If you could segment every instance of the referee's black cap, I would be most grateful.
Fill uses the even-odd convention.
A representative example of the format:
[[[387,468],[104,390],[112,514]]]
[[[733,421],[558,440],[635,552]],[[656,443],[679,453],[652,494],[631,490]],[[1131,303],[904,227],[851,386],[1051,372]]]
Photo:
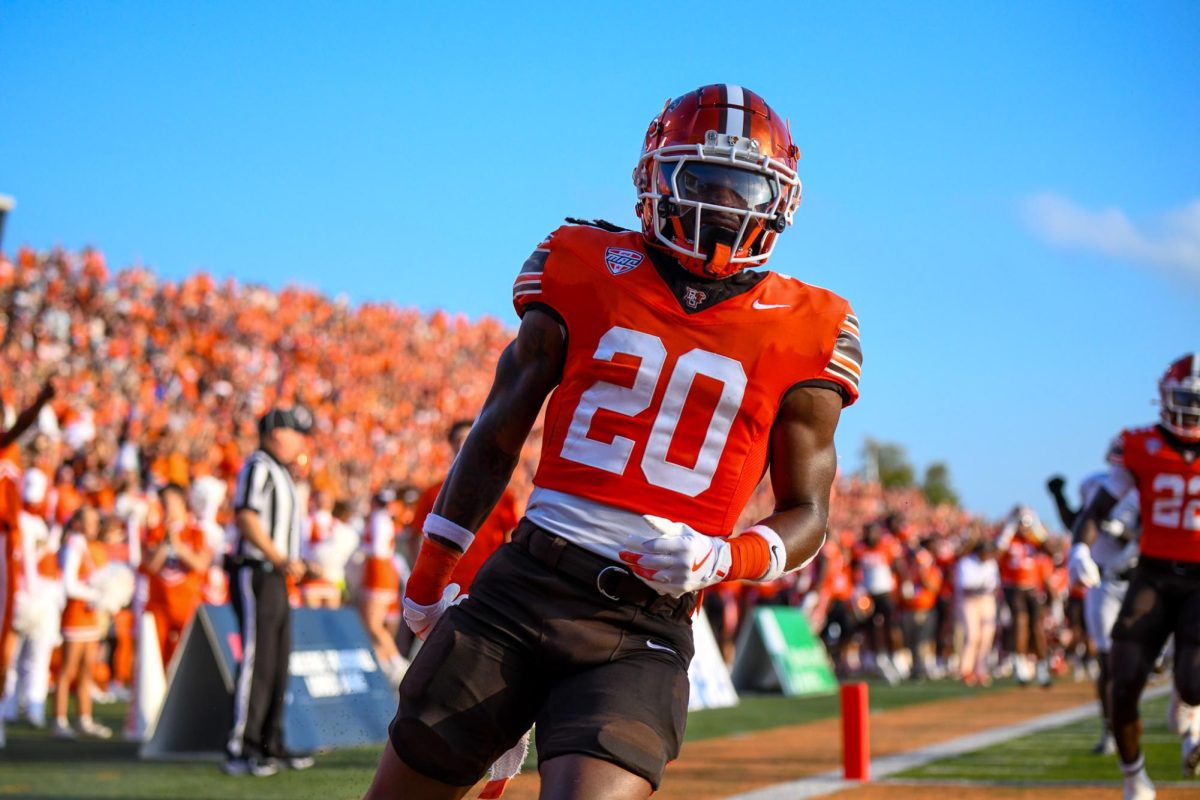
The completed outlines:
[[[265,436],[275,429],[285,428],[297,431],[303,434],[308,434],[313,428],[313,418],[311,412],[303,406],[295,406],[290,408],[275,408],[265,414],[258,422],[260,436]]]

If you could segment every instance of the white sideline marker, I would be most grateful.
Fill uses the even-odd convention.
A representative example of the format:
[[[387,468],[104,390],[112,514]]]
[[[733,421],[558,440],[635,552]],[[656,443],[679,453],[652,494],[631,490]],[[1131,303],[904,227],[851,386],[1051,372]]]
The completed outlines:
[[[1099,713],[1098,702],[1089,703],[1010,725],[995,728],[928,746],[920,749],[872,760],[870,766],[871,782],[942,759],[968,753],[1033,733],[1062,726],[1095,716]],[[867,785],[861,782],[843,780],[841,768],[834,770],[732,796],[726,800],[800,800],[820,797]],[[1146,689],[1142,696],[1143,700],[1164,696],[1170,692],[1171,687],[1169,683]]]

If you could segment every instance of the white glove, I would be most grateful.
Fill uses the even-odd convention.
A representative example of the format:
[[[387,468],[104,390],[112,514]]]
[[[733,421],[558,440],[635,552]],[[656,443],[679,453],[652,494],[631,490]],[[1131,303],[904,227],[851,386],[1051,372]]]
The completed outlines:
[[[1100,571],[1090,552],[1090,548],[1086,543],[1078,542],[1072,546],[1068,562],[1068,572],[1070,583],[1077,583],[1087,588],[1091,588],[1099,585],[1101,581]]]
[[[637,576],[659,593],[677,597],[715,584],[725,579],[729,572],[732,560],[731,547],[725,539],[700,533],[685,524],[645,514],[644,518],[661,536],[647,538],[636,536],[629,539],[619,555]]]
[[[415,602],[406,596],[403,600],[403,618],[408,626],[418,638],[424,640],[448,608],[461,602],[467,595],[458,596],[462,588],[456,583],[451,583],[445,588],[439,601],[429,605],[422,605]]]

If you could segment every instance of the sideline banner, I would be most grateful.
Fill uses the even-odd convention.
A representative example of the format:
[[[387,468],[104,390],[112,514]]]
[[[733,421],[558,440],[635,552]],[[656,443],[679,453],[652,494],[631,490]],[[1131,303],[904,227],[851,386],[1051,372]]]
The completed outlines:
[[[823,643],[813,634],[806,615],[798,608],[782,606],[760,606],[755,609],[752,621],[745,625],[739,638],[732,678],[738,691],[780,692],[788,696],[831,694],[839,687]]]
[[[728,669],[707,619],[707,615],[702,611],[693,618],[692,623],[695,654],[688,668],[690,686],[689,711],[711,708],[720,708],[736,706],[739,700]]]
[[[289,682],[286,698],[284,737],[288,749],[303,752],[385,742],[397,697],[376,661],[373,650],[354,609],[292,609],[293,649],[289,663]],[[232,718],[232,698],[237,666],[242,654],[242,642],[231,607],[204,605],[190,624],[173,663],[161,711],[152,736],[142,747],[139,754],[146,759],[222,758]]]

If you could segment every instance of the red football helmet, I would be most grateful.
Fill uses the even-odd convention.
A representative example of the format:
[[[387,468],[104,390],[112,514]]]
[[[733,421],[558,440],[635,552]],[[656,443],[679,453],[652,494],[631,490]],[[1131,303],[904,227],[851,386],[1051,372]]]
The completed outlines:
[[[1178,437],[1189,441],[1200,441],[1200,351],[1182,356],[1172,363],[1159,382],[1162,425]]]
[[[684,269],[706,278],[723,278],[745,267],[767,262],[779,234],[791,223],[801,198],[801,183],[795,172],[800,150],[793,144],[788,123],[777,115],[757,94],[730,83],[705,86],[668,102],[650,125],[633,178],[639,193],[637,210],[647,242],[662,244],[674,252]]]

